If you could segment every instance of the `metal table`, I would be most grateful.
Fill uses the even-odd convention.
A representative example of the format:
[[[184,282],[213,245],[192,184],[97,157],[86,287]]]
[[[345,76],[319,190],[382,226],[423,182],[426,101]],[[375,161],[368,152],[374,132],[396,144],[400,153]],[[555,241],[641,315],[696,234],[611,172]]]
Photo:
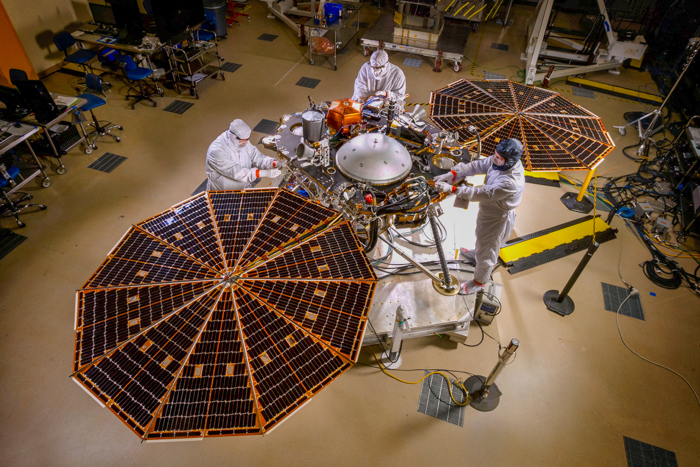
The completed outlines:
[[[337,54],[339,50],[343,50],[350,42],[353,38],[357,36],[359,45],[360,11],[362,4],[346,4],[347,10],[343,10],[344,17],[332,25],[316,24],[313,17],[303,26],[308,28],[309,46],[309,63],[314,66],[315,62],[314,55],[323,56],[333,65],[334,70],[337,70]],[[314,37],[321,37],[332,32],[333,36],[334,51],[332,56],[333,60],[331,63],[331,55],[319,54],[314,54],[312,45]],[[353,28],[349,23],[356,18],[357,27]]]
[[[11,122],[0,120],[0,129],[4,132],[10,133],[11,136],[5,138],[0,141],[0,154],[4,154],[24,142],[26,145],[36,165],[35,169],[27,174],[22,174],[23,180],[10,190],[7,194],[11,194],[23,187],[30,181],[40,175],[43,175],[42,184],[44,188],[51,186],[51,181],[44,170],[44,166],[34,151],[28,139],[38,132],[39,128],[35,126],[25,124],[21,124],[18,128]]]
[[[463,58],[469,35],[469,28],[459,24],[446,23],[437,43],[430,43],[426,41],[398,37],[393,35],[394,27],[394,19],[392,15],[384,14],[378,20],[365,34],[359,42],[364,48],[364,55],[369,56],[372,48],[376,49],[393,50],[434,58],[436,68],[440,68],[442,60],[452,61],[455,72],[461,71]]]
[[[161,51],[162,49],[160,42],[154,41],[154,45],[150,47],[121,44],[117,42],[109,42],[110,39],[117,39],[112,36],[75,31],[72,34],[75,40],[83,44],[88,44],[120,50],[132,54],[141,54],[148,57]],[[150,46],[151,42],[146,41]]]
[[[74,96],[70,96],[53,93],[51,93],[54,100],[58,98],[74,98],[75,100],[72,104],[68,106],[56,117],[50,121],[42,123],[37,121],[33,113],[21,120],[21,123],[38,127],[44,130],[46,134],[46,138],[53,153],[48,156],[57,158],[58,166],[55,170],[59,174],[66,174],[66,169],[62,161],[62,156],[79,144],[85,140],[85,134],[75,143],[59,152],[50,136],[49,129],[65,118],[71,118],[71,123],[74,123],[73,119],[75,118],[74,110],[82,106],[87,103],[87,99],[78,98]]]

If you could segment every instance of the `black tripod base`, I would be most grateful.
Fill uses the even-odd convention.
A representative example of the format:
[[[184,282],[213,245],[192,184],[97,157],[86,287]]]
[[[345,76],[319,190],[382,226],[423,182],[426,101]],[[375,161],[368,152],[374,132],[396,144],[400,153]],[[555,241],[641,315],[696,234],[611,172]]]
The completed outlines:
[[[567,295],[561,303],[556,300],[559,298],[559,291],[555,290],[550,290],[545,293],[543,299],[546,306],[549,310],[563,316],[569,315],[574,312],[575,306],[573,300]]]
[[[485,412],[494,410],[498,406],[500,398],[502,394],[495,383],[490,386],[488,394],[484,397],[480,397],[479,392],[483,387],[486,377],[474,375],[470,377],[465,381],[464,386],[470,396],[475,398],[470,402],[470,406],[479,411]]]
[[[588,214],[593,208],[593,203],[589,199],[584,196],[580,202],[576,199],[578,195],[577,193],[568,192],[560,198],[563,204],[571,211],[578,212],[584,214]]]

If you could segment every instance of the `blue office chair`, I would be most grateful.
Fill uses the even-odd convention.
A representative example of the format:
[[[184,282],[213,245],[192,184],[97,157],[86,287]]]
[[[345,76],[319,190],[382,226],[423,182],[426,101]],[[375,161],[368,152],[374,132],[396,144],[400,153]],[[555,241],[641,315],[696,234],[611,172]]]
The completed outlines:
[[[20,228],[27,226],[19,218],[19,214],[25,209],[31,207],[37,207],[43,210],[47,209],[46,205],[36,204],[29,204],[24,202],[33,199],[30,194],[18,192],[13,193],[12,195],[19,195],[19,199],[13,200],[8,192],[17,185],[16,178],[23,180],[19,168],[13,165],[6,169],[5,163],[0,163],[0,191],[5,201],[0,207],[0,217],[6,217],[13,216]]]
[[[77,64],[87,76],[88,70],[91,74],[93,71],[89,62],[97,56],[96,52],[87,49],[79,48],[76,51],[69,54],[68,51],[76,42],[75,38],[69,33],[64,31],[57,34],[53,37],[53,41],[59,51],[63,51],[65,55],[64,61],[67,62]],[[81,90],[80,86],[85,84],[83,80],[79,80],[76,88],[76,92]]]
[[[22,70],[12,68],[9,72],[10,81],[14,86],[17,82],[22,81],[26,81],[28,80],[28,76],[26,72]]]
[[[151,98],[157,95],[162,96],[164,92],[158,85],[156,81],[151,84],[144,81],[153,75],[153,70],[148,68],[138,67],[131,56],[125,55],[120,55],[118,59],[124,75],[129,84],[138,83],[138,90],[135,86],[131,86],[127,92],[126,99],[134,99],[131,105],[131,109],[135,109],[135,104],[143,100],[147,100],[153,104],[153,107],[157,107],[157,103]],[[139,93],[135,95],[129,94],[132,91]]]
[[[106,104],[105,100],[94,94],[86,93],[76,96],[88,101],[76,110],[80,112],[90,112],[93,122],[86,125],[93,128],[88,134],[83,124],[82,119],[78,119],[86,140],[85,154],[90,154],[97,149],[96,143],[98,138],[102,136],[110,136],[117,142],[121,141],[118,136],[111,134],[111,130],[115,128],[119,130],[123,130],[122,126],[110,122],[97,119],[93,111],[96,108]],[[87,88],[100,93],[106,98],[100,77],[95,74],[89,73],[86,77],[86,84]]]

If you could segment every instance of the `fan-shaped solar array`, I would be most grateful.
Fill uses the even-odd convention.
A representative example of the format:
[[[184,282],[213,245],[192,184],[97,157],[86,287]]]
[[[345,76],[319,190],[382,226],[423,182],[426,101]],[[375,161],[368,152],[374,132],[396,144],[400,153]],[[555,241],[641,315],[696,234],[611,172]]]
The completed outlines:
[[[614,143],[598,117],[580,106],[566,99],[554,91],[532,87],[507,80],[461,80],[431,93],[430,117],[439,129],[459,132],[459,141],[473,151],[477,150],[477,140],[466,129],[471,125],[476,127],[481,137],[483,155],[491,155],[500,141],[509,138],[516,138],[523,142],[525,150],[522,162],[528,171],[588,170],[596,166],[614,147]]]
[[[77,294],[74,380],[145,440],[159,440],[267,433],[352,365],[357,359],[377,279],[352,228],[337,213],[286,190],[268,189],[202,193],[131,228]]]

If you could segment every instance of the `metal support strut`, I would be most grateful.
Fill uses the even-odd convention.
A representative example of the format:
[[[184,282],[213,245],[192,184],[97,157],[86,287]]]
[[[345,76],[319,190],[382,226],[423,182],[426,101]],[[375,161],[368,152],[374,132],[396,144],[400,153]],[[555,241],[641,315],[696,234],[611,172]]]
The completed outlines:
[[[593,241],[582,259],[561,293],[555,290],[551,290],[546,292],[543,297],[545,304],[549,310],[563,316],[569,315],[574,311],[575,307],[573,300],[568,295],[568,294],[599,246],[598,242]]]
[[[470,396],[471,401],[470,405],[475,409],[482,412],[494,410],[498,405],[500,398],[502,394],[495,383],[497,378],[500,374],[505,366],[514,355],[520,344],[518,339],[514,338],[502,352],[499,356],[499,359],[488,377],[478,376],[472,376],[466,380],[464,386]]]
[[[435,290],[442,295],[451,296],[459,293],[459,282],[457,278],[449,273],[449,269],[445,257],[441,242],[439,240],[439,230],[435,219],[438,215],[436,205],[431,205],[428,211],[428,217],[432,227],[435,240],[435,244],[438,254],[442,271],[441,273],[435,274],[413,258],[402,251],[398,246],[379,236],[379,239],[391,246],[395,252],[426,275],[432,279]]]
[[[391,342],[391,348],[382,354],[382,365],[388,369],[396,369],[400,367],[402,362],[401,353],[401,349],[404,332],[408,332],[412,331],[408,322],[409,317],[401,304],[397,307]]]

